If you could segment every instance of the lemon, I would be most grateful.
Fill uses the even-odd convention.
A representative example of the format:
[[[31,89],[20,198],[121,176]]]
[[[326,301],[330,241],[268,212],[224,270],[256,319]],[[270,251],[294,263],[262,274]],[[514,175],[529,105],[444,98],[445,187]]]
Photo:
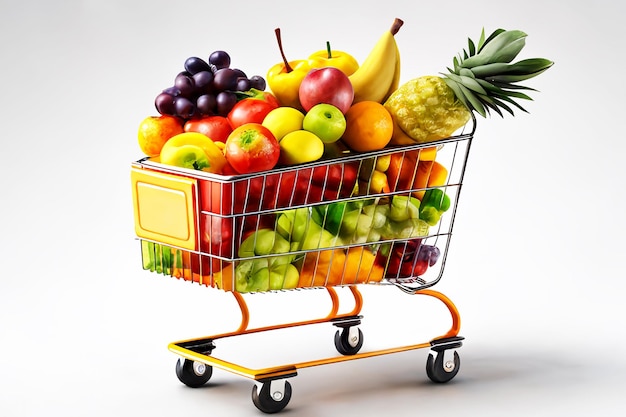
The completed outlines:
[[[303,120],[305,116],[302,112],[292,107],[279,107],[270,111],[265,117],[262,123],[263,126],[270,130],[276,139],[279,143],[285,135],[291,132],[302,129],[303,124]]]
[[[280,159],[283,164],[290,165],[294,165],[319,160],[322,156],[324,152],[324,143],[318,136],[311,132],[300,129],[286,134],[279,143],[281,152]]]

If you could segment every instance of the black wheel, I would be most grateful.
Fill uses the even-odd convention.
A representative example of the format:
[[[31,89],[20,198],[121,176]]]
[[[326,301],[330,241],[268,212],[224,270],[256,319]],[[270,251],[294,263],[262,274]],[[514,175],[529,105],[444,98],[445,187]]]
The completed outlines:
[[[453,360],[449,360],[444,363],[444,351],[436,352],[436,359],[431,352],[428,357],[426,367],[427,376],[434,382],[439,383],[444,383],[449,381],[456,376],[460,367],[460,359],[458,354],[455,350]]]
[[[192,361],[193,360],[179,358],[176,364],[176,375],[181,382],[189,387],[196,388],[203,386],[211,377],[213,368],[210,366],[200,362]]]
[[[362,331],[358,328],[353,328],[354,330],[350,331],[351,327],[345,327],[336,332],[334,340],[335,346],[338,352],[344,355],[354,355],[359,351],[363,344],[363,335]]]
[[[292,391],[291,385],[285,379],[284,383],[284,387],[282,390],[272,387],[272,381],[262,383],[260,391],[258,391],[258,386],[255,384],[252,391],[252,400],[255,406],[261,411],[269,414],[278,412],[284,409],[289,402],[291,397]],[[274,383],[277,384],[284,381],[279,381]]]

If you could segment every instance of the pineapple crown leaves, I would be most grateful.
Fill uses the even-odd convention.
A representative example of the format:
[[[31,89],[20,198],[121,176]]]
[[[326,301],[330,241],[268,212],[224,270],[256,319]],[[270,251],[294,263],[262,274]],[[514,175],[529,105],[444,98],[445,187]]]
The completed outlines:
[[[463,54],[453,58],[453,68],[447,68],[450,73],[444,75],[444,81],[453,91],[458,99],[469,109],[477,112],[484,117],[492,110],[503,117],[502,109],[514,116],[513,106],[522,111],[528,112],[514,99],[533,100],[521,90],[532,91],[536,90],[516,83],[535,77],[545,71],[553,65],[552,61],[542,58],[534,58],[513,62],[519,54],[525,45],[526,33],[518,30],[511,30],[497,29],[486,38],[484,28],[477,44],[468,37],[468,48],[463,50]]]

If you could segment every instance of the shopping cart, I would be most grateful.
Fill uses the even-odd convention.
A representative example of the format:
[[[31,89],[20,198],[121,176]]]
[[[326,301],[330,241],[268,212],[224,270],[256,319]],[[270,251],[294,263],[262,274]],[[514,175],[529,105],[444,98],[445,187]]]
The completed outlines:
[[[369,153],[353,153],[344,149],[317,162],[246,175],[223,176],[161,164],[157,158],[144,158],[132,164],[131,171],[136,234],[141,244],[143,269],[230,293],[236,300],[241,318],[240,326],[231,332],[170,343],[169,350],[180,356],[176,364],[176,373],[180,381],[190,387],[200,387],[210,379],[215,367],[253,380],[252,400],[256,407],[266,413],[278,412],[288,404],[293,390],[287,379],[297,375],[299,369],[423,348],[430,348],[426,366],[427,375],[433,382],[448,382],[458,373],[460,362],[456,349],[462,346],[463,337],[459,336],[460,315],[452,301],[440,292],[429,289],[442,278],[475,124],[474,118],[459,134],[431,143],[396,146]],[[362,285],[395,286],[406,294],[433,297],[446,305],[452,319],[451,328],[442,335],[421,343],[362,352],[363,334],[360,328],[363,297],[359,289]],[[334,343],[340,355],[308,361],[255,369],[221,359],[212,353],[220,339],[328,322],[337,327]],[[331,310],[321,318],[250,328],[250,315],[246,299],[248,293],[283,292],[319,288],[330,296]],[[340,313],[338,287],[346,287],[355,301],[352,311]]]

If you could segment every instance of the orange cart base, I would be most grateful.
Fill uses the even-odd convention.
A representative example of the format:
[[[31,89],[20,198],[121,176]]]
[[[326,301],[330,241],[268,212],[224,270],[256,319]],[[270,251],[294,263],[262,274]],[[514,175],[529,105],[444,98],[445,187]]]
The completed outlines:
[[[416,291],[414,295],[424,295],[436,298],[448,308],[452,319],[452,325],[448,332],[426,342],[391,348],[363,352],[359,352],[363,342],[363,335],[357,326],[361,323],[360,313],[363,303],[362,295],[356,286],[349,287],[355,301],[354,310],[344,314],[339,314],[339,298],[333,287],[325,287],[332,300],[332,307],[328,316],[317,319],[257,328],[248,328],[249,312],[244,297],[240,293],[232,292],[241,310],[242,320],[238,329],[232,332],[177,342],[169,344],[169,350],[181,356],[176,365],[176,373],[180,381],[190,387],[196,388],[202,386],[211,378],[214,367],[257,381],[253,388],[252,397],[254,405],[260,410],[266,413],[275,413],[285,408],[291,397],[292,389],[287,379],[296,376],[298,369],[425,348],[430,348],[426,366],[427,375],[433,382],[442,383],[450,381],[459,372],[460,360],[456,349],[462,346],[463,337],[458,336],[460,325],[460,315],[452,301],[440,292],[428,289]],[[216,340],[240,335],[321,323],[329,322],[339,328],[335,335],[335,345],[339,353],[343,355],[314,360],[259,369],[253,369],[223,360],[212,355]],[[445,351],[453,351],[453,359],[444,360],[444,356]]]

